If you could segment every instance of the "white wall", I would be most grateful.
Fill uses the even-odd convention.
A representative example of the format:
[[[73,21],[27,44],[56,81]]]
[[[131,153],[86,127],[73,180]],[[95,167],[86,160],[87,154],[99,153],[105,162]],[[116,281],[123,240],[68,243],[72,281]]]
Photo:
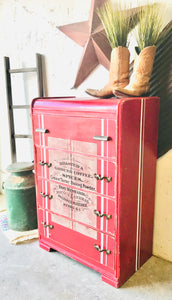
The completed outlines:
[[[162,157],[158,159],[157,166],[156,186],[155,209],[154,235],[153,251],[154,255],[159,256],[172,262],[172,150],[171,150]]]
[[[47,96],[69,95],[85,95],[84,90],[89,87],[98,88],[104,86],[108,79],[108,72],[100,65],[77,90],[71,90],[75,80],[76,75],[83,49],[57,29],[57,26],[68,24],[75,22],[88,20],[88,18],[91,0],[83,1],[77,0],[0,0],[0,77],[1,85],[0,94],[1,104],[0,108],[1,144],[1,156],[0,167],[3,171],[11,161],[10,156],[6,99],[3,58],[3,56],[9,56],[11,60],[11,68],[24,67],[30,67],[35,66],[35,53],[43,54],[45,58],[45,64],[47,83]],[[158,160],[156,193],[155,212],[154,243],[154,254],[172,261],[172,242],[171,238],[172,234],[171,208],[172,198],[172,156],[170,152]],[[16,75],[14,79],[13,92],[16,103],[24,101],[24,103],[30,103],[32,99],[37,96],[36,82],[33,74],[27,78],[22,75]],[[29,126],[24,127],[24,122],[18,114],[17,118],[19,127],[29,131]],[[22,149],[21,154],[28,159],[29,155],[28,150],[30,145]],[[171,19],[171,6],[169,6],[165,20],[166,23]]]

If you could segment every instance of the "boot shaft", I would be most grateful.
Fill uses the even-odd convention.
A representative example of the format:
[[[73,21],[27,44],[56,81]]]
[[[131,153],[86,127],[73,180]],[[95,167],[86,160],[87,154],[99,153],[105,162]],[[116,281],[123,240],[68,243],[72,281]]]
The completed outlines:
[[[154,60],[156,50],[156,46],[151,46],[144,48],[140,53],[139,55],[138,55],[135,50],[135,57],[133,69],[133,73],[130,80],[130,86],[131,84],[133,88],[145,87],[145,92],[147,92],[149,90],[150,84],[149,82],[152,72]]]
[[[128,48],[120,46],[118,47],[113,49],[111,53],[111,59],[109,75],[109,83],[115,86],[125,87],[129,82],[129,64],[130,54]]]

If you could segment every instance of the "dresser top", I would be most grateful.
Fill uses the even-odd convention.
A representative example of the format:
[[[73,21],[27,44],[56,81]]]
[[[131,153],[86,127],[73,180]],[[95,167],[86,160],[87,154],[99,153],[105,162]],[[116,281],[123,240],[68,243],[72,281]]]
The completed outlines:
[[[32,109],[37,110],[65,111],[92,112],[103,113],[112,113],[112,114],[116,112],[119,105],[123,104],[124,102],[133,101],[137,101],[143,98],[138,97],[138,98],[135,97],[119,99],[113,98],[108,99],[94,98],[90,98],[62,97],[48,97],[44,98],[37,98],[33,99],[32,104]],[[160,99],[157,97],[143,97],[148,101],[153,99],[158,100]]]

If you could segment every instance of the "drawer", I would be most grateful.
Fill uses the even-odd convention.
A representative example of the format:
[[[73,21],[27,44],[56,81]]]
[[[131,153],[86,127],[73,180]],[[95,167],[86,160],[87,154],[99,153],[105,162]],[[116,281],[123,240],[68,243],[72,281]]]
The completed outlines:
[[[115,257],[114,248],[115,250],[115,239],[110,236],[97,231],[66,218],[52,214],[44,210],[39,209],[38,211],[39,235],[41,240],[49,241],[54,244],[60,245],[61,247],[65,246],[71,251],[75,251],[79,255],[80,252],[82,256],[84,256],[109,267],[109,268],[114,269]]]
[[[36,171],[37,175],[47,179],[61,183],[90,192],[93,192],[113,197],[116,195],[116,178],[117,174],[116,169],[116,164],[117,163],[91,156],[86,156],[75,153],[51,149],[41,148],[36,148]]]
[[[38,183],[38,196],[37,194],[38,207],[47,209],[59,215],[64,216],[74,221],[77,221],[100,231],[113,235],[115,234],[116,224],[116,214],[115,207],[116,201],[90,193],[66,186],[62,184],[55,183],[44,180],[39,180]]]
[[[34,142],[36,146],[45,146],[51,148],[61,149],[74,152],[100,156],[105,157],[111,157],[116,158],[117,148],[117,124],[116,120],[108,119],[85,118],[73,117],[50,115],[43,114],[41,115],[33,115],[33,122]],[[109,137],[109,141],[94,140],[98,136]]]

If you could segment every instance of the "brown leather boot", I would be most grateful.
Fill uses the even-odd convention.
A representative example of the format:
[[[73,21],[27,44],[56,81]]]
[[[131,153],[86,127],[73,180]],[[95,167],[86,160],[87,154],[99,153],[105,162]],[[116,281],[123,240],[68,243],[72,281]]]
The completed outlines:
[[[153,66],[156,49],[156,46],[150,46],[145,48],[141,51],[139,55],[138,55],[135,50],[135,57],[133,69],[133,72],[131,76],[130,82],[125,88],[117,87],[114,88],[114,95],[118,96],[118,92],[131,96],[140,96],[148,92],[150,87],[150,85],[149,81],[151,77]]]
[[[118,47],[113,49],[111,53],[111,58],[109,76],[109,81],[107,85],[102,89],[101,90],[91,89],[87,89],[86,92],[91,95],[97,97],[103,98],[107,98],[115,95],[113,93],[114,88],[119,87],[126,87],[129,82],[129,60],[130,54],[128,48],[120,46]]]

